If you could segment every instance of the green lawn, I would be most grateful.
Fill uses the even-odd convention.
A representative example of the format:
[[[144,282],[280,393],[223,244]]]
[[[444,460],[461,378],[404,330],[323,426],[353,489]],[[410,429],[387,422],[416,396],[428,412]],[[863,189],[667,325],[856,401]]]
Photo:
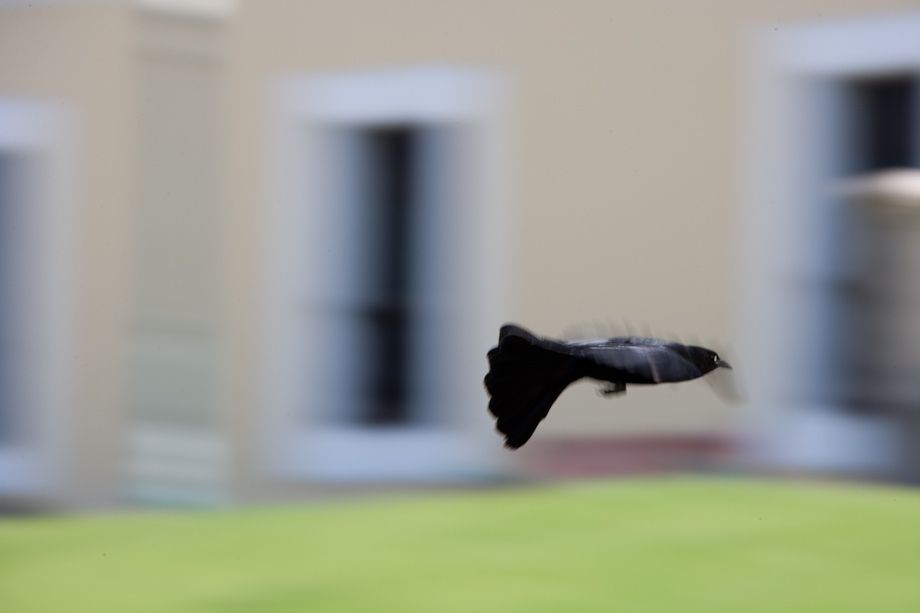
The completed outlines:
[[[878,487],[826,486],[735,480],[678,478],[559,486],[498,492],[448,494],[400,500],[222,511],[0,520],[0,610],[4,612],[279,611],[475,612],[486,611],[567,612],[589,611],[658,612],[845,612],[920,611],[920,491]]]

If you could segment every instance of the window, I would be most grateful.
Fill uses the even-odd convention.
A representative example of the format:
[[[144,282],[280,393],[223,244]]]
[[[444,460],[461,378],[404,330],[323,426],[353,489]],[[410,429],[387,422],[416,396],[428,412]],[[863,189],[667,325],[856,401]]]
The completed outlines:
[[[918,157],[913,137],[916,120],[915,116],[914,77],[907,75],[903,76],[849,80],[846,85],[853,99],[855,119],[851,128],[854,132],[853,151],[855,158],[854,173],[862,173],[891,168],[913,167]]]
[[[890,354],[891,344],[878,341],[877,317],[867,318],[866,245],[885,241],[865,241],[869,228],[860,212],[839,197],[843,179],[885,169],[919,166],[920,146],[916,85],[920,70],[920,54],[915,42],[920,34],[920,12],[899,15],[809,23],[773,29],[758,39],[751,80],[752,140],[750,186],[745,228],[745,330],[751,331],[747,361],[751,374],[751,414],[758,425],[759,450],[775,465],[890,475],[898,461],[899,435],[897,423],[876,396],[866,397],[881,374],[866,366],[866,359],[879,366],[881,353]]]
[[[449,68],[292,78],[280,86],[276,100],[277,158],[269,275],[273,282],[267,314],[266,395],[275,420],[268,439],[275,469],[293,476],[324,480],[439,480],[471,477],[495,470],[494,457],[475,449],[484,438],[494,444],[481,387],[485,346],[494,341],[501,295],[498,277],[502,268],[499,136],[501,103],[497,79],[481,73]]]
[[[341,238],[351,248],[360,250],[360,260],[353,270],[354,303],[348,306],[353,325],[358,327],[362,345],[352,358],[337,367],[353,372],[358,390],[357,413],[349,418],[360,425],[375,426],[400,425],[413,420],[409,410],[410,390],[408,355],[413,312],[411,301],[413,296],[411,268],[414,258],[425,256],[419,252],[412,222],[415,209],[424,205],[413,188],[415,175],[418,171],[417,156],[418,127],[402,125],[383,125],[349,130],[341,128],[338,138],[351,141],[354,153],[342,175],[357,183],[353,201],[349,203],[342,193],[332,195],[332,202],[338,201],[340,206],[353,206],[358,209],[349,217],[355,221],[354,227],[344,228]],[[345,414],[331,417],[349,419]]]

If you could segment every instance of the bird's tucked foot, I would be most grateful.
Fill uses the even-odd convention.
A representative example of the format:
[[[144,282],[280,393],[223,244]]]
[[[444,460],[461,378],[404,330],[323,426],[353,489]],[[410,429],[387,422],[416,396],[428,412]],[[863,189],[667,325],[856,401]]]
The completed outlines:
[[[626,392],[626,384],[621,382],[616,383],[608,384],[600,388],[599,393],[604,396],[607,396],[617,394],[621,394]]]

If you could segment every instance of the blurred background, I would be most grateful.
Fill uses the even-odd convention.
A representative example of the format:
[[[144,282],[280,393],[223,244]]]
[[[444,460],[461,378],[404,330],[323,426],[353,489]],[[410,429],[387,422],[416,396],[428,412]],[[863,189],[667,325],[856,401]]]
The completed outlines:
[[[608,611],[614,602],[626,611],[919,611],[920,467],[920,4],[895,0],[629,1],[0,0],[0,607],[5,611]],[[601,398],[587,381],[567,389],[526,447],[510,453],[494,430],[482,382],[500,325],[510,320],[554,338],[640,333],[711,346],[733,363],[735,374]]]
[[[102,508],[121,504],[204,505],[307,499],[334,490],[504,483],[523,480],[699,470],[747,470],[916,482],[920,477],[920,177],[919,12],[897,1],[695,2],[348,2],[140,0],[131,2],[0,1],[0,497],[9,508]],[[636,331],[714,346],[735,362],[742,394],[728,400],[703,382],[632,391],[622,398],[603,400],[587,382],[566,391],[531,443],[515,454],[503,449],[486,410],[484,355],[507,320],[547,335]]]

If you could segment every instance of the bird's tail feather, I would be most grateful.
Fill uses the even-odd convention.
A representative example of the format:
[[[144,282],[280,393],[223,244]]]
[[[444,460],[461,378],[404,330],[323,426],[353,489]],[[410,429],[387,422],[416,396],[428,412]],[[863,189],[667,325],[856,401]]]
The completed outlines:
[[[497,419],[496,429],[505,436],[505,445],[513,449],[518,448],[527,442],[539,424],[547,415],[552,405],[565,388],[580,377],[575,360],[560,349],[560,344],[539,338],[519,326],[507,325],[501,328],[498,345],[488,352],[490,369],[484,380],[485,386],[490,396],[489,410]]]

